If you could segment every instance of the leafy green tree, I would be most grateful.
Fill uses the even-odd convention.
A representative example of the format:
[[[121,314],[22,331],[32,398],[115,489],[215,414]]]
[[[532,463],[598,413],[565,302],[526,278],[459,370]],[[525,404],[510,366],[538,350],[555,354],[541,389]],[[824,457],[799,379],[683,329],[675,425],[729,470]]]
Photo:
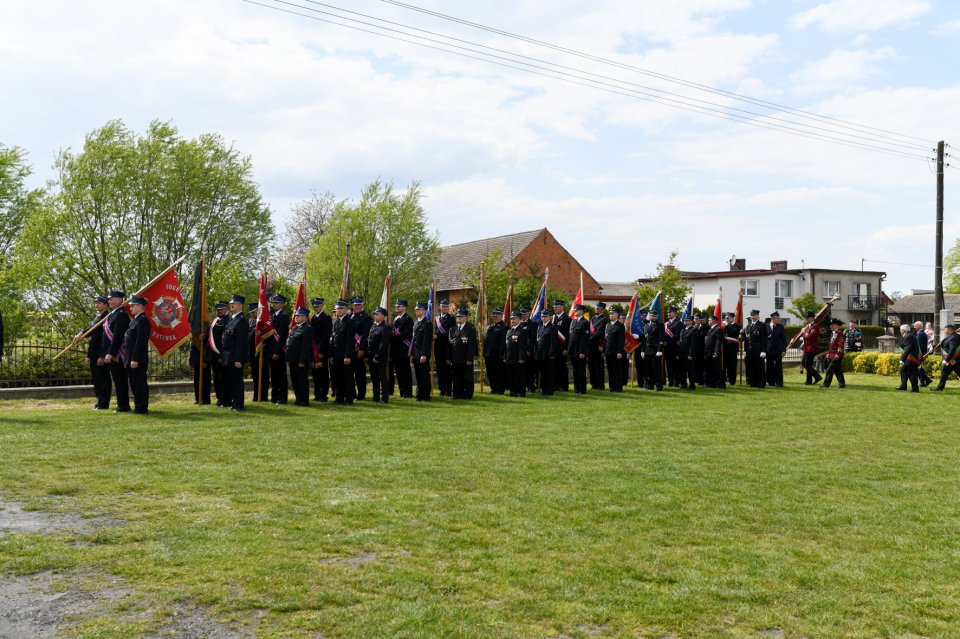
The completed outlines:
[[[113,121],[87,135],[81,151],[61,150],[54,164],[57,174],[45,206],[40,206],[26,217],[22,237],[17,246],[17,271],[40,306],[64,309],[86,308],[92,295],[115,287],[132,293],[180,256],[187,258],[179,270],[183,286],[189,289],[193,266],[200,255],[207,258],[214,295],[219,296],[249,286],[275,236],[269,212],[252,177],[252,162],[216,134],[203,134],[194,139],[184,139],[169,122],[152,121],[144,135],[135,134],[120,121]],[[85,320],[70,312],[63,317],[74,323]]]
[[[944,258],[944,291],[951,294],[956,294],[960,293],[960,239],[959,237]]]
[[[822,308],[823,303],[817,299],[814,293],[808,292],[793,299],[793,303],[791,307],[787,309],[790,314],[802,321],[806,321],[806,312],[812,312],[817,313]]]
[[[464,284],[474,289],[468,297],[469,304],[475,305],[479,298],[481,263],[484,269],[488,312],[494,308],[503,307],[510,284],[513,284],[513,298],[514,310],[518,310],[522,307],[533,308],[543,282],[544,268],[536,264],[521,266],[512,263],[505,268],[499,267],[504,261],[501,249],[496,249],[482,259],[480,263],[469,265],[464,265],[461,269]],[[555,299],[565,299],[568,313],[572,302],[562,290],[549,287],[549,279],[545,299],[547,307],[552,309],[551,303]]]
[[[657,292],[662,289],[663,291],[662,301],[664,309],[672,305],[681,308],[686,304],[693,287],[687,283],[682,272],[676,263],[678,251],[674,250],[669,255],[666,263],[658,263],[654,274],[649,275],[640,281],[644,282],[638,287],[638,299],[641,304],[646,305],[653,300]]]
[[[438,236],[428,230],[426,216],[420,203],[423,191],[416,181],[403,193],[396,192],[392,184],[378,180],[366,186],[357,202],[346,200],[336,203],[321,235],[317,235],[306,257],[309,294],[335,299],[340,289],[345,253],[350,243],[351,284],[348,296],[362,295],[372,304],[379,300],[388,269],[392,269],[392,297],[405,298],[413,305],[415,299],[423,299],[429,287],[431,273],[439,252]]]

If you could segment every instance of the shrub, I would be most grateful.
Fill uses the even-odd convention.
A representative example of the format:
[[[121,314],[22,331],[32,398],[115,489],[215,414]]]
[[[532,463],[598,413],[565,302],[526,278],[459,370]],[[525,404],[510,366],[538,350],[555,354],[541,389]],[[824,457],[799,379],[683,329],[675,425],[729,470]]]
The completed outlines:
[[[842,371],[846,373],[854,371],[854,362],[857,357],[861,355],[861,353],[845,353],[842,363]]]
[[[899,355],[892,353],[878,354],[875,365],[875,373],[884,376],[897,376],[900,372],[900,362]]]
[[[875,367],[879,353],[869,352],[855,353],[853,364],[853,371],[859,373],[864,373],[871,374],[875,373]]]
[[[941,372],[942,362],[942,358],[938,355],[930,355],[924,359],[924,368],[928,376],[935,380],[938,380]]]
[[[864,325],[859,327],[864,337],[870,336],[875,337],[882,336],[886,334],[884,328],[880,326]]]

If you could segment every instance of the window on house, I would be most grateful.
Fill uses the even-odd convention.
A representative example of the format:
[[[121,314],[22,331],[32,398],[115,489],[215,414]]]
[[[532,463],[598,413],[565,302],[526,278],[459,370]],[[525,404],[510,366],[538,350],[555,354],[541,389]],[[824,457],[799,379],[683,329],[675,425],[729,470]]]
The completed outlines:
[[[743,280],[743,287],[742,291],[744,296],[758,296],[758,280]]]
[[[775,280],[775,297],[780,298],[792,298],[792,280]]]
[[[857,283],[853,285],[854,291],[854,295],[858,297],[869,297],[871,293],[870,292],[870,283]]]
[[[823,281],[823,298],[830,298],[836,295],[840,295],[840,281]]]

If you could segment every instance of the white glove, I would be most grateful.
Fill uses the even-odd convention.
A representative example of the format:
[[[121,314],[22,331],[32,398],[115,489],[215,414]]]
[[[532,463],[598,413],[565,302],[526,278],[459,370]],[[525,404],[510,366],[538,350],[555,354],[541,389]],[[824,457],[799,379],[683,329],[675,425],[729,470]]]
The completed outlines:
[[[661,357],[662,356],[662,352],[659,352],[659,350],[656,354],[657,357]]]
[[[765,352],[761,352],[760,354],[760,358],[763,359],[765,358],[766,354]]]
[[[643,352],[641,352],[641,359],[644,359],[645,357],[645,353]]]

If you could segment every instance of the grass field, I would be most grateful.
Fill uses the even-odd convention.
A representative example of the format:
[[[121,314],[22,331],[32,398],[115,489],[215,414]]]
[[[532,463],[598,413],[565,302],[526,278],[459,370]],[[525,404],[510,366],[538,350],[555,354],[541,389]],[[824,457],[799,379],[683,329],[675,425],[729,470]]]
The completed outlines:
[[[892,378],[849,375],[847,390],[805,387],[791,371],[785,389],[674,390],[516,399],[478,395],[472,403],[396,401],[387,406],[252,407],[242,416],[176,399],[159,399],[148,417],[93,413],[87,401],[55,403],[5,402],[0,409],[0,496],[36,507],[106,516],[113,524],[79,536],[0,536],[0,573],[77,569],[123,577],[155,610],[169,610],[180,599],[208,608],[216,619],[246,626],[255,618],[257,637],[677,637],[960,637],[960,429],[956,386],[943,393],[897,393]],[[127,637],[153,628],[120,608],[76,629],[78,637]]]

